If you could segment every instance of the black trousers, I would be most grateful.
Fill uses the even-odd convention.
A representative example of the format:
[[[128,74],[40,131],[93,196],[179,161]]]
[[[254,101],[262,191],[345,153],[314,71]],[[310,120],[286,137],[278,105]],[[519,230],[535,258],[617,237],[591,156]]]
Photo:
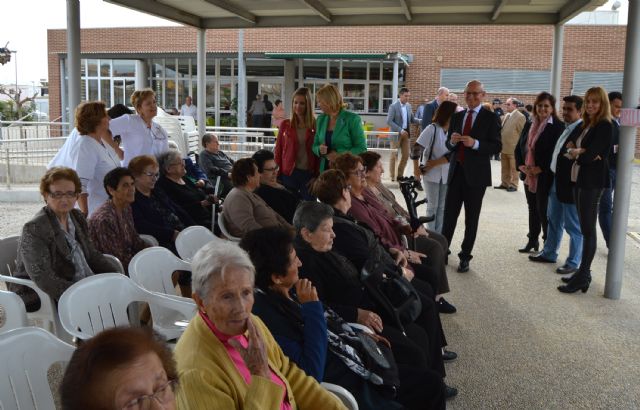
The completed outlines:
[[[445,261],[446,253],[448,249],[448,243],[442,234],[432,231],[428,231],[428,237],[422,236],[415,238],[409,238],[409,248],[416,251],[428,255],[423,260],[423,265],[425,265],[431,274],[434,274],[437,278],[437,286],[432,289],[438,294],[444,294],[450,291],[446,270]]]
[[[443,227],[442,233],[450,245],[463,204],[465,211],[465,229],[464,236],[461,247],[461,252],[458,254],[461,260],[470,260],[477,233],[478,223],[484,195],[486,190],[486,186],[471,186],[466,182],[462,168],[462,164],[457,164],[454,170],[454,174],[448,187],[445,205]]]
[[[525,184],[525,193],[528,209],[528,214],[529,230],[527,236],[530,242],[537,242],[541,232],[543,233],[542,237],[543,241],[546,240],[547,232],[547,210],[548,194],[546,195],[540,192],[533,193],[529,191],[528,187]],[[541,210],[543,206],[545,210]]]
[[[596,225],[600,198],[604,189],[583,189],[574,187],[574,197],[578,214],[581,229],[583,237],[583,247],[581,263],[578,274],[584,276],[591,277],[591,265],[596,251],[597,243],[597,232]]]

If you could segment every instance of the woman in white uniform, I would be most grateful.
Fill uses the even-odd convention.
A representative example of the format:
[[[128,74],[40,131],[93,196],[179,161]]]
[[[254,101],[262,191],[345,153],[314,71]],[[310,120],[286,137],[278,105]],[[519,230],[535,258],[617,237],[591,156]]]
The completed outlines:
[[[124,158],[121,164],[126,167],[131,159],[140,155],[148,155],[157,156],[168,151],[168,133],[159,125],[151,121],[157,114],[157,108],[155,94],[153,90],[150,89],[136,90],[131,97],[131,102],[136,110],[136,114],[125,114],[111,121],[109,126],[113,136],[120,135],[122,141],[121,146],[124,152]]]
[[[109,199],[103,184],[104,176],[111,170],[119,166],[120,160],[115,150],[106,141],[110,141],[109,128],[109,118],[107,114],[106,107],[103,102],[84,102],[77,107],[75,117],[76,126],[79,134],[77,145],[77,156],[75,162],[72,166],[76,171],[80,179],[82,188],[78,203],[79,208],[86,216],[90,216],[93,211]]]

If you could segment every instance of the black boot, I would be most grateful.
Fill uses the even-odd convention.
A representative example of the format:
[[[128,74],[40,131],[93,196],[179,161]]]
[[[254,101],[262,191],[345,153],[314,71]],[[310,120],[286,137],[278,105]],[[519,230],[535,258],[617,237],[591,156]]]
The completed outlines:
[[[574,293],[580,290],[584,293],[586,293],[590,285],[591,281],[591,277],[590,272],[586,273],[579,272],[572,276],[568,283],[565,285],[558,286],[558,290],[563,293]]]
[[[536,252],[539,250],[539,242],[536,238],[536,240],[532,240],[530,239],[524,247],[518,250],[521,253],[530,253],[532,249]]]

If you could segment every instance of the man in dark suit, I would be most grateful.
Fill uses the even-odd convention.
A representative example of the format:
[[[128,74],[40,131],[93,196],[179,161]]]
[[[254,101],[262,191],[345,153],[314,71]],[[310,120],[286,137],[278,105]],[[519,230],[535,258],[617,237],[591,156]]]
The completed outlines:
[[[452,151],[450,158],[450,168],[448,178],[448,188],[446,200],[442,233],[450,243],[453,236],[461,209],[464,204],[465,211],[465,231],[460,253],[458,254],[460,261],[458,272],[464,272],[468,271],[478,227],[478,222],[485,190],[492,184],[490,158],[501,150],[502,146],[501,142],[499,117],[493,113],[482,108],[482,104],[485,94],[482,83],[477,80],[472,80],[465,86],[464,97],[468,108],[453,115],[446,143],[448,148]]]
[[[613,131],[613,137],[611,149],[608,160],[610,183],[610,188],[605,188],[600,199],[598,220],[601,230],[607,246],[609,248],[609,240],[611,228],[616,177],[617,155],[619,140],[619,133],[620,126],[619,119],[622,107],[622,93],[615,91],[608,94],[612,119]]]

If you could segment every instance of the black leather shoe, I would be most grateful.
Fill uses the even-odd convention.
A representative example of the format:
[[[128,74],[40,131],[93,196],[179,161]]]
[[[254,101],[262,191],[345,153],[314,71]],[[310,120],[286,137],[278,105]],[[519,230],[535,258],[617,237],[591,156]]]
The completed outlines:
[[[556,273],[559,274],[563,275],[568,274],[572,274],[576,272],[577,272],[577,268],[569,267],[565,265],[556,269]]]
[[[529,255],[529,260],[536,262],[545,263],[555,263],[555,261],[548,259],[544,257],[540,254],[536,255]]]
[[[445,386],[445,399],[448,400],[454,397],[458,394],[458,392],[457,388],[446,385]]]
[[[494,189],[498,189],[507,190],[508,188],[508,187],[501,185],[497,185],[499,186],[494,186]]]
[[[590,285],[591,279],[584,277],[580,277],[574,276],[566,285],[562,285],[557,288],[560,292],[565,293],[574,293],[580,290],[582,293],[586,293]]]
[[[442,354],[443,361],[448,362],[450,362],[454,360],[458,357],[457,353],[450,351],[449,351],[445,349],[443,353]]]
[[[574,275],[573,275],[566,277],[562,277],[561,280],[563,283],[569,283],[574,277]]]
[[[539,242],[537,241],[534,242],[530,241],[523,247],[518,250],[521,253],[528,253],[532,251],[533,250],[536,252],[538,252],[539,246]]]
[[[441,298],[435,302],[438,308],[439,313],[451,314],[456,313],[457,309],[451,304],[443,298]]]
[[[469,261],[467,260],[460,260],[459,267],[458,265],[457,272],[462,273],[469,271]]]

